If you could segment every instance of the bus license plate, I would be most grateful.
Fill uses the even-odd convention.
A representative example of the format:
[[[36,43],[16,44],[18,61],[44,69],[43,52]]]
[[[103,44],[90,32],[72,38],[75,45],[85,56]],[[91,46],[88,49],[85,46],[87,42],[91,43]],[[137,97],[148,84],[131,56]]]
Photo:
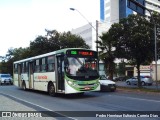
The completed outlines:
[[[83,88],[86,90],[90,90],[92,88],[88,87]]]

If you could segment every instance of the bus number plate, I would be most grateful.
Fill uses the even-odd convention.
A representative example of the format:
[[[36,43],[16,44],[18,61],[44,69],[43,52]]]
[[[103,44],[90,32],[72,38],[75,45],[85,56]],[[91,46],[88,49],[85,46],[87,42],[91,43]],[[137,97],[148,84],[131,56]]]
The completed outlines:
[[[92,88],[88,87],[83,88],[86,90],[90,90]]]

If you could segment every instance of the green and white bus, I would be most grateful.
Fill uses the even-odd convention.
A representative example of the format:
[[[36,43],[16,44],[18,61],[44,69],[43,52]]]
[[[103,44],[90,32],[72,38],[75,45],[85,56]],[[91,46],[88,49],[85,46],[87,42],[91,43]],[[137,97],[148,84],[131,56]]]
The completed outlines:
[[[55,96],[57,92],[58,93],[66,94],[79,93],[83,93],[87,91],[99,91],[100,89],[99,76],[97,69],[98,59],[97,52],[92,50],[85,49],[79,48],[68,48],[66,49],[59,50],[57,51],[51,52],[41,55],[25,59],[17,61],[16,60],[13,64],[14,85],[15,85],[24,89],[24,90],[28,89],[44,91],[48,92],[51,96]]]

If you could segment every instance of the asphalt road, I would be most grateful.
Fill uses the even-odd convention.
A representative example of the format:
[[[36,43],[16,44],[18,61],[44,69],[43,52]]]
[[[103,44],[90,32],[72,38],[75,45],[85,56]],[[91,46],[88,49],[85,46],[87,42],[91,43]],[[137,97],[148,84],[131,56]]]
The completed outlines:
[[[47,94],[48,93],[43,92],[28,90],[29,91],[24,91],[20,89],[15,86],[9,86],[3,85],[5,86],[0,86],[0,98],[1,100],[0,105],[1,111],[49,111],[53,111],[55,116],[62,116],[55,119],[85,119],[96,119],[98,120],[100,118],[105,120],[107,116],[111,117],[108,119],[129,120],[127,119],[136,120],[160,120],[160,94],[148,94],[132,92],[127,92],[118,90],[115,92],[90,92],[86,93],[82,96],[74,95],[59,95],[56,97],[52,97]],[[125,113],[125,114],[134,115],[132,116],[127,117],[117,116],[113,116],[118,114],[122,115],[124,113],[122,112],[126,112],[129,111],[129,113]],[[149,113],[142,113],[142,116],[139,117],[140,112],[139,111],[149,111]],[[151,114],[154,116],[147,116]],[[137,113],[133,111],[137,111],[139,112]],[[134,114],[137,115],[135,118]],[[151,111],[157,111],[155,112],[151,113],[153,112]],[[71,112],[66,112],[66,111],[70,111]],[[6,102],[2,102],[2,100],[4,101]],[[4,105],[5,103],[5,107],[3,107]],[[158,118],[157,114],[159,114]]]

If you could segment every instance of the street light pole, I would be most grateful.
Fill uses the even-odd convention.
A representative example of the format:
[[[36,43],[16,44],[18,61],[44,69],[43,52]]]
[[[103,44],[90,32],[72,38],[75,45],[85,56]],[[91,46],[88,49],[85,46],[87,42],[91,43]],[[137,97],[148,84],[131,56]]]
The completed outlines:
[[[96,49],[98,58],[98,62],[97,69],[99,72],[99,60],[98,47],[98,20],[96,20]]]
[[[94,30],[96,30],[96,29],[87,19],[81,12],[74,8],[70,8],[70,10],[75,11],[76,11],[87,21]]]
[[[158,90],[158,86],[157,75],[157,44],[156,31],[156,23],[154,23],[154,32],[155,46],[155,74],[156,86]]]

